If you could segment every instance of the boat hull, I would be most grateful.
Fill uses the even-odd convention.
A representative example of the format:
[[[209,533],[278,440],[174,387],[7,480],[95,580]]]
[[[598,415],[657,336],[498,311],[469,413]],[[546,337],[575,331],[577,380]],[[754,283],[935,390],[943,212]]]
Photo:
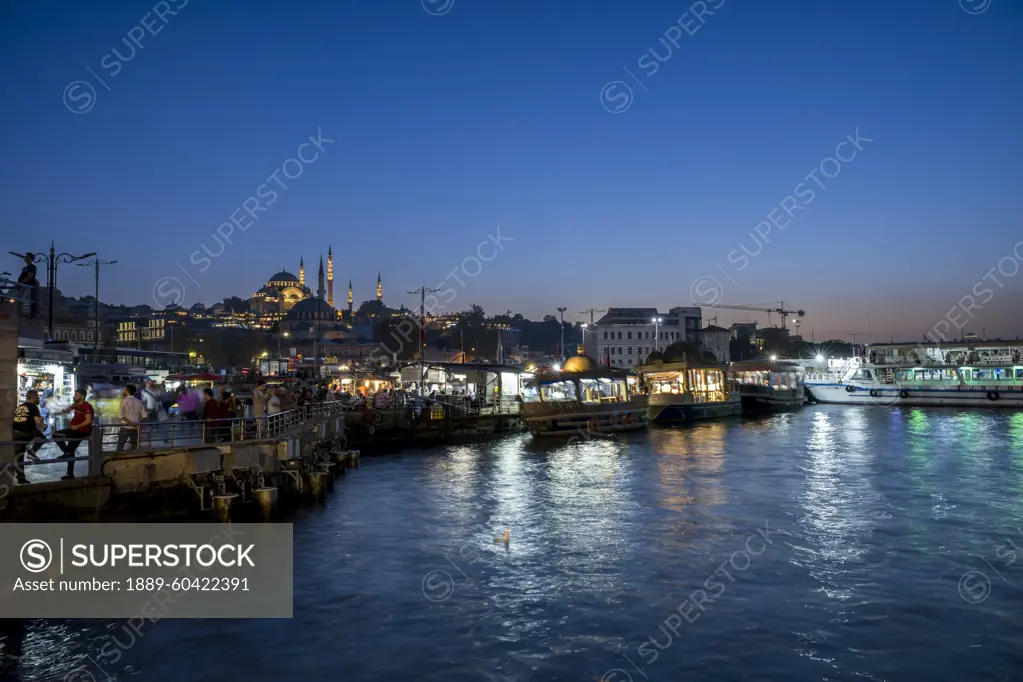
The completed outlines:
[[[816,401],[821,403],[840,404],[855,404],[885,406],[934,406],[988,408],[1023,408],[1023,390],[987,390],[982,387],[948,388],[920,388],[847,383],[845,384],[808,384],[807,386]]]
[[[560,437],[588,437],[592,435],[634,431],[645,429],[648,425],[646,396],[637,396],[626,402],[597,405],[576,401],[553,403],[526,403],[521,406],[520,417],[535,438]]]
[[[708,419],[722,418],[742,415],[742,406],[740,398],[716,402],[685,402],[680,400],[672,401],[655,401],[656,395],[651,397],[647,412],[648,420],[654,424],[666,424]]]
[[[801,387],[798,391],[789,389],[782,391],[771,389],[760,391],[741,391],[741,399],[743,415],[756,415],[789,412],[801,409],[806,399]]]

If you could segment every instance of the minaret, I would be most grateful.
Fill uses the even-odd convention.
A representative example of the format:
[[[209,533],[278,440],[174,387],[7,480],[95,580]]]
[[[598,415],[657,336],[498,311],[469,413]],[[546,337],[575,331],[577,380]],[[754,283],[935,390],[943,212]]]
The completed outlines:
[[[318,275],[318,282],[317,297],[322,300],[325,294],[324,283],[324,276],[323,259],[321,254]]]
[[[303,258],[300,257],[299,280],[300,284],[300,288],[305,286],[305,282],[304,263]]]
[[[381,277],[379,271],[378,272],[377,295],[377,300],[382,302],[382,284]]]
[[[353,313],[353,294],[352,281],[350,280],[348,292],[348,310],[350,318]]]
[[[328,246],[327,277],[327,301],[330,306],[333,307],[333,281],[334,277],[333,272],[333,267],[332,248]]]

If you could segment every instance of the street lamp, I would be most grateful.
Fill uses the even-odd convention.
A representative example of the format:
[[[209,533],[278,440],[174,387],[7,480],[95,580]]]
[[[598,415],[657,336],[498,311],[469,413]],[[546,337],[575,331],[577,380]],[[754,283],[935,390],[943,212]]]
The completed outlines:
[[[56,254],[54,243],[52,240],[48,257],[42,253],[36,254],[33,259],[34,263],[47,263],[48,306],[49,304],[48,318],[47,341],[53,341],[54,292],[56,285],[56,273],[58,264],[62,262],[68,264],[95,256],[95,251],[79,256],[73,256],[67,253]],[[27,255],[10,252],[10,254],[24,259]]]
[[[561,362],[563,363],[565,359],[564,336],[564,318],[563,320],[564,313],[567,309],[567,307],[559,307],[556,309],[560,312],[561,342],[560,346],[561,354]]]
[[[86,263],[78,263],[77,266],[84,267],[94,266],[95,270],[95,312],[94,321],[95,325],[94,334],[94,351],[97,351],[100,347],[99,299],[99,287],[100,265],[104,265],[117,264],[117,260],[110,261],[96,258]]]
[[[663,318],[659,317],[654,317],[652,320],[655,326],[655,352],[659,352],[659,323],[663,322]]]
[[[421,395],[425,395],[424,386],[426,378],[425,373],[425,360],[424,356],[425,348],[425,293],[434,293],[438,291],[424,286],[414,291],[408,292],[409,295],[420,294],[421,298],[420,316],[418,321],[420,328],[420,348],[419,352],[420,366],[420,376],[419,389]]]

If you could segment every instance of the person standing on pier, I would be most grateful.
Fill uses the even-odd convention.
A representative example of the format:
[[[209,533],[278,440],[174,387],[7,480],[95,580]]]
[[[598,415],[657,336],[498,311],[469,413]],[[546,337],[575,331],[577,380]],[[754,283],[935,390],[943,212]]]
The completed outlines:
[[[121,425],[118,435],[117,451],[127,450],[126,446],[130,441],[132,445],[131,449],[138,449],[139,443],[139,431],[141,427],[141,423],[147,419],[148,413],[144,404],[136,395],[137,390],[134,385],[128,384],[125,389],[119,408],[119,418]]]
[[[39,314],[39,284],[37,278],[37,271],[34,261],[35,254],[31,253],[26,253],[24,259],[25,264],[19,276],[18,281],[23,294],[28,294],[30,298],[30,318],[36,318]]]
[[[265,380],[260,379],[253,394],[253,416],[255,420],[257,438],[262,438],[266,431],[266,420],[269,397]]]
[[[13,433],[16,444],[15,470],[18,484],[28,484],[23,465],[27,450],[46,440],[44,434],[45,428],[38,405],[39,401],[39,394],[34,389],[27,392],[25,401],[15,409],[13,421]],[[38,460],[33,451],[30,456]]]
[[[73,403],[69,407],[62,410],[61,414],[73,411],[73,418],[68,428],[60,430],[54,434],[54,440],[63,453],[58,459],[68,459],[67,472],[62,480],[74,479],[75,453],[81,441],[87,439],[91,434],[94,421],[94,408],[86,399],[86,392],[82,389],[78,389],[74,392]],[[66,440],[56,440],[62,437]]]
[[[185,386],[181,386],[178,390],[177,406],[178,412],[181,418],[186,421],[196,421],[198,418],[198,403],[195,393],[188,390]]]
[[[160,410],[160,402],[157,397],[154,384],[151,380],[147,380],[139,398],[142,402],[148,414],[147,420],[156,421]]]
[[[205,426],[205,435],[204,442],[218,442],[223,440],[222,433],[223,424],[226,414],[226,410],[223,404],[215,398],[211,388],[206,388],[203,392],[203,419]]]

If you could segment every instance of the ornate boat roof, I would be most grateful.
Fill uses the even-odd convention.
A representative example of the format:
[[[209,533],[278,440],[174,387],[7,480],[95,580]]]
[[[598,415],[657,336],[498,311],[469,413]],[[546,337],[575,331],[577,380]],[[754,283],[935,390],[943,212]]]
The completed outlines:
[[[526,384],[531,387],[568,380],[589,379],[624,379],[631,375],[630,372],[599,365],[587,355],[570,357],[560,370],[549,369],[539,370],[534,378]]]

